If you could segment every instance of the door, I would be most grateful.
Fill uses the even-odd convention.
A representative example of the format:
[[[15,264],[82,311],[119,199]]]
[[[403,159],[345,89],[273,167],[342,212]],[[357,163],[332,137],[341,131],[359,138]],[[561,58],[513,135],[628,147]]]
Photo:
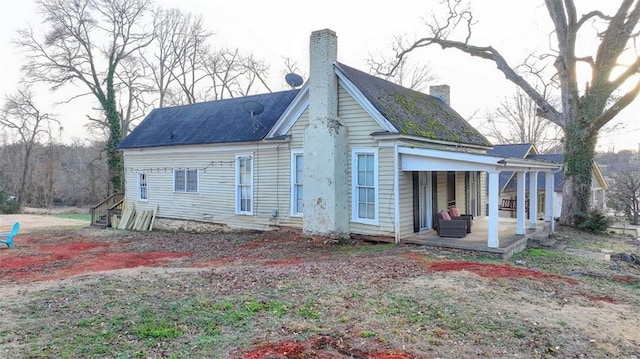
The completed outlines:
[[[467,195],[466,202],[467,204],[466,213],[475,216],[479,216],[480,197],[480,183],[479,172],[467,172]]]
[[[432,199],[433,195],[432,188],[432,181],[431,172],[423,172],[419,172],[418,189],[419,187],[419,224],[420,230],[429,230],[433,228],[433,210]]]

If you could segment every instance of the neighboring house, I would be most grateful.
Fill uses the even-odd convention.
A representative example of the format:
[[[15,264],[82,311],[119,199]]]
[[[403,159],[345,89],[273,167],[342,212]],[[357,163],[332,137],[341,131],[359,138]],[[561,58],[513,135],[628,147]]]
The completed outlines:
[[[304,234],[340,238],[356,235],[399,241],[421,231],[432,229],[435,213],[455,204],[463,213],[489,217],[488,246],[498,247],[498,178],[500,171],[555,171],[558,166],[538,161],[490,156],[485,153],[493,146],[448,105],[449,86],[433,87],[437,97],[407,89],[337,62],[337,37],[331,29],[312,32],[310,43],[310,80],[300,89],[154,110],[118,145],[124,156],[126,204],[141,209],[157,208],[156,228],[179,221],[199,222],[227,227],[265,230],[281,226],[299,228]],[[495,204],[485,211],[487,200]],[[490,190],[484,192],[487,178]]]
[[[563,154],[539,154],[534,145],[530,144],[506,144],[502,145],[495,145],[493,149],[488,151],[490,155],[534,160],[562,164],[564,160]],[[606,195],[607,183],[597,163],[594,160],[593,165],[592,186],[591,190],[592,194],[592,207],[604,210],[606,205]],[[500,199],[516,199],[517,179],[514,172],[510,171],[501,172],[499,179],[500,195]],[[554,175],[553,197],[554,209],[554,216],[558,218],[561,214],[562,204],[562,196],[564,180],[564,174],[562,170],[558,170]],[[544,213],[545,201],[546,177],[540,172],[537,177],[538,198],[537,201],[537,214]],[[501,211],[501,216],[508,216],[512,214],[507,211]],[[527,175],[525,187],[528,189],[529,180]]]

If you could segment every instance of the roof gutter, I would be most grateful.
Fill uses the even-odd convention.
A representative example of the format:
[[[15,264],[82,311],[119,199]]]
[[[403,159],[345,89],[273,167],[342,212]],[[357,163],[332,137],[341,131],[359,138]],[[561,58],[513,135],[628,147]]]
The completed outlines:
[[[374,139],[381,140],[407,140],[412,141],[450,146],[459,147],[463,147],[484,150],[488,150],[492,148],[492,147],[469,144],[458,143],[439,140],[428,139],[423,137],[390,132],[374,132],[370,134]]]

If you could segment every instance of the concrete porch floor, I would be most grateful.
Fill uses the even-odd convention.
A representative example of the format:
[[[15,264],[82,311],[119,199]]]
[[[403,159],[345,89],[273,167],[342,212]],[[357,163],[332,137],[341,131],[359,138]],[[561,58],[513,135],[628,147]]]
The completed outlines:
[[[497,256],[506,259],[526,248],[528,239],[534,237],[538,238],[547,236],[549,231],[549,222],[539,221],[535,230],[526,228],[526,235],[516,235],[516,219],[499,217],[499,248],[491,248],[487,246],[488,232],[488,217],[476,217],[473,222],[472,231],[462,238],[439,237],[435,230],[421,232],[402,240],[401,243],[424,245],[429,247],[448,248],[485,253],[489,255]],[[525,224],[527,228],[529,224],[528,220]]]

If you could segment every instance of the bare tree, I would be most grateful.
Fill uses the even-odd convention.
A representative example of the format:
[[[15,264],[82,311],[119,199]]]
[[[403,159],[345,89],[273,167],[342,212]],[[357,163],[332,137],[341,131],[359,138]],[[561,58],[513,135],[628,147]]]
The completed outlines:
[[[36,35],[31,27],[20,31],[17,45],[24,49],[28,59],[23,68],[30,79],[51,84],[51,89],[55,90],[72,83],[84,86],[97,100],[108,124],[109,136],[105,146],[108,162],[111,191],[118,191],[122,189],[123,168],[122,159],[116,148],[123,135],[117,101],[116,86],[118,70],[123,61],[149,44],[154,35],[143,26],[143,19],[150,9],[150,0],[38,0],[37,4],[48,29],[43,36]]]
[[[240,96],[246,96],[252,93],[257,92],[257,88],[262,88],[269,92],[272,92],[266,81],[269,74],[270,65],[265,60],[257,59],[253,54],[249,54],[241,59],[239,66],[240,70],[240,80],[236,84],[236,93]]]
[[[213,33],[205,29],[202,16],[195,16],[191,14],[184,13],[178,9],[171,9],[167,10],[157,9],[154,14],[154,30],[155,40],[152,45],[152,51],[141,56],[152,72],[155,86],[159,94],[158,106],[163,108],[166,104],[167,96],[172,95],[181,99],[178,103],[194,103],[199,100],[197,92],[200,83],[205,77],[204,62],[209,50],[207,42]],[[176,86],[179,90],[172,90],[172,85]]]
[[[240,56],[238,48],[234,50],[226,49],[222,49],[210,54],[205,61],[205,69],[207,73],[209,81],[211,82],[210,91],[213,95],[213,99],[232,98],[234,95],[232,83],[236,82],[239,75],[238,66]]]
[[[21,149],[20,161],[22,165],[19,189],[17,190],[18,204],[19,208],[22,208],[25,202],[26,190],[30,181],[30,176],[32,168],[32,157],[35,146],[44,141],[50,141],[56,130],[61,130],[61,126],[60,122],[47,113],[41,112],[36,104],[35,105],[33,94],[29,88],[20,89],[14,94],[10,95],[6,98],[4,106],[0,114],[0,125],[16,135]],[[56,127],[51,128],[52,124]]]
[[[152,105],[147,99],[145,95],[154,92],[153,86],[146,80],[147,76],[145,69],[145,65],[139,57],[130,56],[122,61],[122,65],[116,73],[116,77],[117,81],[114,85],[117,96],[117,103],[119,111],[120,126],[123,136],[128,135],[136,123],[142,120]],[[95,135],[101,141],[107,141],[109,138],[109,131],[110,127],[106,118],[100,117],[96,118],[88,115],[87,117],[89,121],[85,126],[90,134]]]
[[[521,91],[517,91],[511,97],[507,97],[500,103],[498,107],[486,115],[486,121],[479,128],[485,135],[496,140],[497,143],[506,144],[531,143],[542,153],[547,153],[558,145],[561,140],[561,131],[559,127],[553,123],[542,118],[537,115],[537,106],[533,100]]]
[[[207,90],[208,100],[215,100],[240,96],[244,96],[264,90],[272,92],[266,81],[270,65],[263,60],[257,59],[253,54],[245,55],[241,54],[238,49],[222,49],[214,52],[210,53],[205,62],[205,68],[210,85]]]
[[[453,48],[472,56],[492,61],[507,79],[515,84],[537,104],[538,115],[554,123],[564,130],[564,172],[563,204],[561,224],[574,224],[574,213],[587,213],[590,206],[591,168],[599,131],[634,100],[640,90],[640,79],[637,75],[640,68],[640,58],[634,50],[638,32],[637,28],[640,17],[640,0],[621,0],[614,14],[608,15],[597,9],[589,11],[579,17],[574,0],[545,0],[546,8],[554,26],[554,36],[550,37],[554,53],[544,58],[552,63],[556,70],[555,76],[560,92],[560,106],[556,108],[510,65],[499,51],[494,46],[478,46],[470,44],[474,22],[473,12],[463,0],[445,0],[444,4],[449,14],[444,21],[434,18],[427,22],[427,35],[414,41],[398,41],[394,47],[396,59],[389,72],[393,73],[405,57],[419,48],[438,44],[442,49]],[[600,42],[593,53],[582,56],[578,55],[576,47],[579,35],[586,29],[597,29]],[[589,64],[591,71],[591,80],[581,89],[577,77],[577,67],[579,63]],[[622,55],[628,55],[633,59],[629,65],[621,65],[618,61]],[[456,29],[465,32],[459,40],[451,39]]]
[[[407,62],[409,57],[402,57],[396,64],[394,61],[384,60],[380,61],[373,59],[368,59],[368,62],[370,69],[374,74],[383,76],[387,80],[393,82],[401,86],[418,91],[424,91],[427,83],[438,80],[438,78],[427,64],[417,65],[409,65]]]
[[[630,220],[631,224],[636,225],[640,223],[640,171],[636,170],[620,170],[613,174],[611,183],[608,192],[608,196],[607,205],[615,210],[624,212]]]

